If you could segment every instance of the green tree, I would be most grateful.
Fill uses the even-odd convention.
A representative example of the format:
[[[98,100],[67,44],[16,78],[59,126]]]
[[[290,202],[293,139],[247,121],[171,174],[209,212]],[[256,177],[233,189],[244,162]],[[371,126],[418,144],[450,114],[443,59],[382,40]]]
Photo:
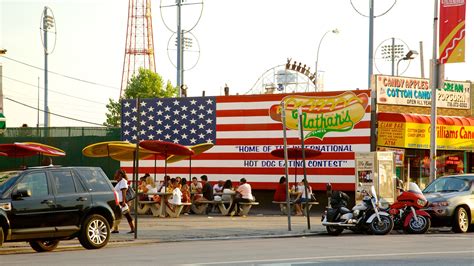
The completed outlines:
[[[178,89],[172,86],[171,82],[168,80],[165,87],[163,79],[159,74],[155,73],[148,69],[140,68],[138,74],[133,76],[130,80],[124,92],[123,99],[150,98],[161,98],[176,97],[178,94]],[[108,110],[106,114],[106,121],[102,125],[109,127],[119,127],[121,123],[121,104],[120,99],[115,101],[109,97],[109,102],[106,106]]]

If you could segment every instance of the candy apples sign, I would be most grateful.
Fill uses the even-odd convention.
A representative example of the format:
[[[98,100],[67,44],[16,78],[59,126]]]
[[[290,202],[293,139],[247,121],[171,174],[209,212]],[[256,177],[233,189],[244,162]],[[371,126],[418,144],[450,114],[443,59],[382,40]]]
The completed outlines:
[[[349,91],[335,96],[310,96],[290,95],[283,98],[284,108],[286,116],[286,127],[290,129],[298,129],[298,109],[301,109],[302,117],[302,127],[304,131],[311,131],[305,135],[305,139],[312,138],[317,138],[322,140],[327,133],[332,132],[346,132],[352,130],[356,124],[360,122],[365,115],[369,100],[369,97],[365,92],[357,95],[353,92]],[[281,121],[281,105],[272,105],[269,111],[271,118],[276,121]]]

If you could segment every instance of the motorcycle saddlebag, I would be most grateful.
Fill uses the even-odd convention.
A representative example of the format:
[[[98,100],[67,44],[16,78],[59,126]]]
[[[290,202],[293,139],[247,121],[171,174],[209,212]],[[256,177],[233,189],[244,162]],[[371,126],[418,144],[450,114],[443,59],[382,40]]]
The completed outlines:
[[[331,208],[327,209],[327,221],[329,222],[333,222],[337,218],[339,211],[338,213],[338,209],[334,209]]]

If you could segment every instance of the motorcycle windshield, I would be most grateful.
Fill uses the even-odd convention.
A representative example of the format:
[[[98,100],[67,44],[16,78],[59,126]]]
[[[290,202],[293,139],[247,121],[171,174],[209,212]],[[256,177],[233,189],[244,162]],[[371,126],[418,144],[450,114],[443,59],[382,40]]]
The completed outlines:
[[[411,192],[419,194],[422,194],[422,192],[418,185],[416,183],[410,182],[408,187],[408,191]]]

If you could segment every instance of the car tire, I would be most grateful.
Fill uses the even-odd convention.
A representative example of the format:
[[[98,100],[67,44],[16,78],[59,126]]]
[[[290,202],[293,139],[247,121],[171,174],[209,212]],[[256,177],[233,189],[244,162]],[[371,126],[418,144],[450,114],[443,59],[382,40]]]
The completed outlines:
[[[58,246],[59,242],[59,240],[53,240],[55,239],[51,240],[39,240],[29,241],[29,243],[33,250],[37,251],[38,252],[48,252],[53,250]]]
[[[0,226],[0,248],[3,244],[4,240],[4,234],[3,227]]]
[[[469,215],[467,211],[464,207],[458,207],[455,211],[454,217],[453,220],[453,225],[452,230],[457,233],[465,233],[468,231],[470,224]]]
[[[104,247],[108,242],[110,238],[110,228],[109,224],[106,219],[102,216],[97,214],[93,214],[95,215],[88,216],[84,221],[78,238],[82,246],[87,249],[98,249]]]

